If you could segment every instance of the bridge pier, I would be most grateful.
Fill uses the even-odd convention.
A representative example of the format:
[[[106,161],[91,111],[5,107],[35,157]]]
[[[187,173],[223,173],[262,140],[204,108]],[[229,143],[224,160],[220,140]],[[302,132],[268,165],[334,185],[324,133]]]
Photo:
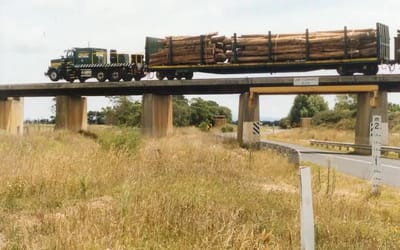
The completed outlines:
[[[388,106],[387,91],[378,91],[376,97],[371,96],[371,93],[359,93],[357,96],[357,113],[356,117],[355,138],[355,144],[361,144],[370,145],[370,123],[373,115],[380,115],[382,118],[383,133],[382,136],[382,145],[388,145],[388,112],[387,110]],[[369,154],[372,152],[369,150],[356,149],[355,152],[362,154]]]
[[[172,95],[143,94],[142,99],[142,134],[153,137],[161,137],[170,135],[173,131],[173,114]]]
[[[12,134],[17,135],[23,135],[23,115],[24,105],[23,98],[7,98],[0,101],[0,129],[4,130]]]
[[[77,96],[56,96],[56,120],[55,129],[66,129],[74,132],[78,132],[82,130],[88,130],[87,115],[87,100],[85,97]]]
[[[249,137],[252,133],[252,126],[245,126],[245,123],[258,121],[260,120],[259,109],[259,94],[250,94],[249,92],[245,92],[240,95],[239,106],[238,125],[237,134],[237,138],[238,142],[242,145],[253,140]]]

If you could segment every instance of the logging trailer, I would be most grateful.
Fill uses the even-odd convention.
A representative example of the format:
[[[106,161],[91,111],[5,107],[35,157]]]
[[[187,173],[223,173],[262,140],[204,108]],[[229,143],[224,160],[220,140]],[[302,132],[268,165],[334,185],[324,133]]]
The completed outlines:
[[[267,34],[258,36],[260,42],[256,41],[252,35],[247,35],[240,37],[234,34],[230,42],[231,50],[225,61],[221,62],[209,60],[204,53],[207,51],[206,34],[199,37],[168,37],[164,39],[147,37],[145,52],[146,72],[155,72],[158,79],[191,79],[194,72],[214,73],[219,74],[254,73],[298,72],[325,69],[336,69],[340,75],[352,75],[356,73],[362,73],[366,75],[375,75],[378,71],[378,65],[400,63],[400,30],[395,40],[395,60],[390,60],[390,39],[388,25],[377,23],[375,30],[369,29],[365,35],[361,35],[359,40],[353,39],[354,30],[349,30],[345,27],[342,31],[328,31],[311,33],[307,30],[302,34],[292,34],[288,41],[293,44],[280,54],[274,53],[281,41],[285,40],[285,34],[274,35],[270,32]],[[197,62],[185,63],[184,57],[180,55],[178,47],[182,44],[190,44],[184,50],[198,43],[198,49],[193,49],[194,53],[198,53]],[[334,43],[329,41],[325,36],[335,32],[339,35],[339,39],[333,39]],[[253,43],[254,52],[245,50],[246,44],[240,40],[248,39],[248,44]],[[316,52],[317,43],[323,46]],[[155,59],[153,64],[152,59],[153,55],[159,55]],[[241,55],[253,55],[249,57],[241,57]],[[314,38],[321,34],[320,40]],[[355,48],[355,44],[362,48]],[[364,42],[367,47],[362,47]],[[326,40],[326,46],[323,45]]]

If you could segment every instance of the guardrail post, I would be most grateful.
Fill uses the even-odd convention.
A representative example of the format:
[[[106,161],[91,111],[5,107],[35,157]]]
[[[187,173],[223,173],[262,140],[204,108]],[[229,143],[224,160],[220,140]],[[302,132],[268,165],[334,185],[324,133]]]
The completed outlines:
[[[311,176],[311,171],[309,167],[300,167],[299,173],[300,173],[301,206],[300,207],[301,232],[301,249],[308,250],[312,250],[315,248],[314,235],[314,226],[313,203],[312,199]]]

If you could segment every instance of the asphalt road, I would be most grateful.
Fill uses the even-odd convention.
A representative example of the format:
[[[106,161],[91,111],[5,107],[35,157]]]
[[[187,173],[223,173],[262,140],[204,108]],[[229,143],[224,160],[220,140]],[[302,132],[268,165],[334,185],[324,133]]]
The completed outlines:
[[[292,144],[273,141],[267,141],[273,143],[288,146],[301,152],[301,161],[310,162],[323,166],[328,166],[328,161],[330,161],[331,167],[334,167],[337,171],[357,177],[365,179],[370,179],[370,168],[372,160],[371,156],[365,156],[353,155],[345,153],[336,152],[321,150],[314,148],[301,146]],[[381,162],[383,170],[382,182],[387,185],[396,187],[400,187],[400,160],[397,160],[381,158]]]

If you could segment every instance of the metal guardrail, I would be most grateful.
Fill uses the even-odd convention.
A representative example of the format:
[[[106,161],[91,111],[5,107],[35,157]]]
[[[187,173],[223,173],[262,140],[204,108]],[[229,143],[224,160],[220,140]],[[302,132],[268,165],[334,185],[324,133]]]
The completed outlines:
[[[324,146],[327,148],[331,147],[333,148],[337,148],[341,151],[343,147],[344,148],[349,151],[350,151],[351,147],[352,149],[356,149],[371,150],[371,146],[370,145],[358,144],[342,142],[327,141],[317,140],[309,140],[310,144],[313,146]],[[390,153],[396,153],[398,158],[400,158],[400,147],[382,146],[381,149],[381,154],[386,155]]]
[[[260,141],[262,142],[259,142],[260,149],[271,149],[277,151],[277,152],[286,156],[289,158],[289,162],[290,162],[296,165],[296,166],[300,166],[301,160],[301,154],[298,150],[282,145],[276,143],[270,142]]]

